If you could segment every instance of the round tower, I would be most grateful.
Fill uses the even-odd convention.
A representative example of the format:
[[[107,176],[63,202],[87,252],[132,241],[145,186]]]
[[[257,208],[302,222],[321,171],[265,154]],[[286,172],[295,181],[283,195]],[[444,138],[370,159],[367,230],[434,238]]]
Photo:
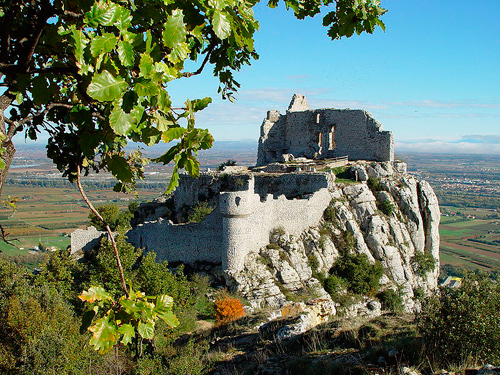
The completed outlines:
[[[252,228],[250,217],[254,211],[254,207],[259,201],[258,195],[254,193],[254,183],[253,178],[249,182],[249,189],[245,191],[231,192],[220,192],[219,208],[222,218],[223,239],[222,244],[222,269],[225,270],[237,271],[243,268],[244,259],[249,250],[247,244],[251,244]]]

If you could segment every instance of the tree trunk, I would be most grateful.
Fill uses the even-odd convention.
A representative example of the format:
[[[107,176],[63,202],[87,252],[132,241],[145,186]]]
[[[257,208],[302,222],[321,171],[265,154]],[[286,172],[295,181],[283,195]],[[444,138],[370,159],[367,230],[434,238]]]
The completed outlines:
[[[4,170],[0,169],[0,198],[2,195],[2,191],[4,182],[6,178],[10,167],[14,157],[16,150],[14,145],[11,139],[8,140],[2,143],[2,147],[6,150],[5,151],[1,157],[5,164]]]
[[[4,169],[0,169],[0,198],[2,191],[3,185],[14,157],[16,150],[12,140],[15,130],[13,127],[14,125],[7,126],[4,115],[4,113],[14,100],[14,96],[7,92],[0,96],[0,134],[4,136],[2,141],[1,146],[4,150],[0,157],[4,161],[5,165]]]

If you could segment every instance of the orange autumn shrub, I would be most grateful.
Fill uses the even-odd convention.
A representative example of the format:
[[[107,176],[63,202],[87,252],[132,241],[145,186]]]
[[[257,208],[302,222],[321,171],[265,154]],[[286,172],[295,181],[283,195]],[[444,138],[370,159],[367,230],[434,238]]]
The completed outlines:
[[[215,315],[217,323],[222,324],[226,324],[230,322],[235,321],[245,316],[245,312],[242,304],[240,300],[236,298],[232,297],[225,293],[219,297],[215,301]]]

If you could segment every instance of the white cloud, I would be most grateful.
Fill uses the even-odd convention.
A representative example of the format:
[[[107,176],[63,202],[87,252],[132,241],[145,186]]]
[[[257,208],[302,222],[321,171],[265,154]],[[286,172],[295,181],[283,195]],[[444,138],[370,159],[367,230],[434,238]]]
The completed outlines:
[[[436,153],[477,154],[500,154],[500,135],[463,135],[460,139],[456,140],[420,139],[396,142],[395,147],[396,151]]]
[[[397,106],[413,107],[434,108],[473,108],[496,109],[500,109],[500,103],[497,102],[483,103],[471,100],[451,101],[427,100],[420,100],[416,101],[392,102],[387,103],[388,105]]]

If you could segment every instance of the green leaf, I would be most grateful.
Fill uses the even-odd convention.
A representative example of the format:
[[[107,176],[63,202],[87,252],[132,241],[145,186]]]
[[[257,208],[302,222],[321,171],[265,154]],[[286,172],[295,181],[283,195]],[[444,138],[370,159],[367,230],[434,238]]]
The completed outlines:
[[[187,33],[185,23],[184,25],[183,18],[184,18],[182,10],[177,9],[172,12],[172,14],[164,25],[164,29],[162,34],[163,40],[164,45],[169,48],[173,48],[177,45],[181,43],[185,42]]]
[[[163,142],[168,143],[175,139],[177,139],[181,137],[188,130],[182,127],[178,126],[179,127],[169,127],[168,130],[164,131],[162,135],[162,138]]]
[[[177,44],[174,48],[172,48],[171,52],[168,56],[168,60],[174,64],[186,60],[190,51],[187,43],[179,43],[181,44]]]
[[[132,338],[135,337],[135,331],[134,327],[130,324],[123,324],[118,328],[118,332],[123,335],[121,342],[122,344],[127,345],[132,342]]]
[[[133,182],[134,178],[134,175],[131,169],[131,167],[123,156],[118,155],[114,155],[107,160],[108,164],[108,168],[117,179],[124,182]]]
[[[94,4],[89,12],[85,13],[85,21],[92,27],[97,27],[98,25],[107,26],[112,26],[118,19],[122,14],[119,10],[119,6],[115,4],[110,2],[101,1]]]
[[[123,7],[119,6],[116,12],[116,20],[114,24],[119,30],[123,34],[130,26],[132,19],[132,18],[131,14],[129,10]]]
[[[173,299],[171,296],[167,295],[160,295],[156,297],[156,308],[160,310],[167,309],[171,309],[173,305]]]
[[[215,10],[213,15],[212,22],[212,26],[215,33],[221,40],[226,39],[230,35],[231,31],[231,24],[227,14],[225,14],[218,10]]]
[[[166,194],[168,194],[174,191],[179,184],[179,176],[178,169],[179,168],[175,167],[172,173],[172,175],[170,179],[169,184],[166,191]]]
[[[109,351],[114,345],[117,341],[119,336],[117,329],[113,322],[109,322],[109,316],[106,316],[97,320],[96,320],[94,324],[87,329],[93,333],[92,337],[89,343],[94,346],[94,349],[99,351],[99,353],[103,354]]]
[[[157,130],[161,132],[165,132],[165,131],[169,130],[170,127],[175,126],[174,122],[165,118],[161,113],[157,112],[154,115],[155,122],[157,126]]]
[[[160,95],[158,95],[158,105],[159,109],[165,112],[169,112],[171,107],[171,101],[168,92],[165,90],[161,90],[160,93]]]
[[[191,176],[198,177],[199,175],[199,163],[197,159],[192,156],[191,156],[186,160],[185,167],[187,171]]]
[[[38,105],[46,104],[50,98],[50,92],[48,89],[48,85],[47,81],[43,75],[39,75],[33,78],[33,87],[32,91],[33,99],[34,103]]]
[[[174,328],[178,326],[180,322],[179,321],[172,311],[168,311],[157,315],[161,319],[166,323],[172,328]]]
[[[111,52],[115,48],[117,41],[117,37],[113,34],[109,33],[105,33],[101,36],[95,37],[91,42],[91,48],[90,46],[92,57],[96,57],[102,54]]]
[[[109,117],[109,123],[114,132],[119,135],[126,135],[131,128],[135,121],[132,115],[124,112],[120,104],[121,103],[116,103],[113,107]]]
[[[138,327],[137,329],[140,336],[145,339],[153,339],[154,337],[154,323],[152,322],[148,322],[144,323],[141,321],[139,321]]]
[[[156,162],[166,164],[172,161],[175,157],[181,150],[181,148],[180,144],[176,144],[178,145],[173,146],[163,155],[159,157],[152,160],[154,162]]]
[[[89,41],[86,37],[81,30],[78,30],[73,28],[71,31],[72,33],[72,37],[74,41],[75,55],[77,62],[81,65],[85,64],[84,63],[84,52],[85,48]]]
[[[200,111],[204,109],[211,103],[212,103],[212,98],[210,97],[206,97],[202,99],[196,99],[192,101],[192,110],[195,112]]]
[[[19,91],[16,95],[16,103],[20,105],[23,102],[24,98],[23,94],[20,92]]]
[[[142,76],[146,78],[150,78],[154,72],[154,65],[152,57],[148,54],[144,52],[141,56],[139,66],[140,72]]]
[[[99,286],[95,286],[97,287],[92,287],[87,290],[88,291],[83,291],[81,295],[79,297],[82,301],[86,301],[87,302],[92,303],[95,301],[105,301],[109,300],[111,301],[113,300],[111,296],[108,292],[105,291],[105,289]]]
[[[117,51],[120,60],[124,66],[129,67],[134,65],[134,50],[132,44],[120,40],[118,43]]]
[[[156,95],[158,92],[158,88],[159,88],[157,84],[148,79],[141,78],[136,81],[136,82],[134,86],[134,90],[138,95],[143,97],[148,96]]]
[[[160,141],[162,133],[157,129],[153,127],[146,127],[142,129],[141,136],[141,140],[148,146],[152,146],[156,144]]]
[[[111,101],[116,99],[122,96],[123,91],[127,88],[127,84],[121,77],[117,78],[115,77],[109,72],[106,70],[101,73],[94,75],[91,82],[88,87],[87,90],[88,95],[97,100],[102,101]]]

